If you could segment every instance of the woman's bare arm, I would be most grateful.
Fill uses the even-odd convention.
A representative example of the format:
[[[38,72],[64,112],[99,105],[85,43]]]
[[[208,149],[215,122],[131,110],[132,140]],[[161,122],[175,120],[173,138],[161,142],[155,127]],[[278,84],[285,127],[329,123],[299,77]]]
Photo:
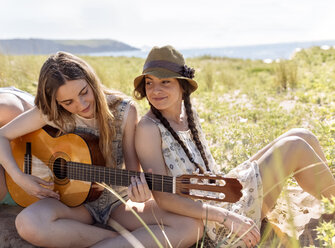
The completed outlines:
[[[123,151],[126,168],[126,169],[130,170],[139,171],[140,169],[139,161],[138,160],[135,149],[135,132],[136,126],[138,123],[138,119],[137,110],[135,106],[136,105],[131,104],[130,107],[127,118],[124,130],[123,139]]]
[[[51,190],[43,187],[39,184],[51,185],[39,178],[29,175],[25,174],[21,171],[17,165],[12,153],[10,145],[10,141],[16,138],[24,135],[34,131],[41,128],[46,124],[41,115],[39,110],[35,107],[22,114],[1,128],[0,129],[0,162],[5,169],[7,173],[11,176],[15,183],[25,190],[29,194],[35,196],[39,198],[50,197],[59,198],[59,195]]]
[[[223,224],[228,228],[232,229],[232,224],[234,223],[233,232],[239,236],[250,231],[249,228],[255,224],[251,219],[229,211],[223,208],[203,203],[199,201],[194,201],[188,198],[173,194],[154,191],[152,193],[158,205],[163,209],[174,213],[199,219],[218,222]],[[154,174],[161,174],[166,175],[166,167],[162,153],[161,138],[160,132],[157,126],[147,119],[142,119],[138,125],[136,130],[135,141],[136,152],[137,152],[141,165],[146,173],[150,168]],[[255,243],[259,242],[260,235],[257,227],[252,229],[252,231],[242,238],[249,246],[249,239],[252,238]]]

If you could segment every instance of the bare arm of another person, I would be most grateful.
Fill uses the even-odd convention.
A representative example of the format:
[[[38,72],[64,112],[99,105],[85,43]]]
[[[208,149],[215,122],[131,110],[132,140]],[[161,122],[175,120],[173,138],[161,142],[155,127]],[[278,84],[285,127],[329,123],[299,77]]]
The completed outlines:
[[[123,138],[123,150],[126,168],[128,170],[136,171],[140,171],[141,169],[136,152],[135,147],[135,133],[136,127],[138,123],[138,116],[136,106],[133,104],[131,104],[126,121]],[[134,202],[143,202],[151,198],[151,193],[145,180],[143,172],[140,177],[140,178],[136,177],[131,179],[132,184],[128,188],[128,195],[130,199]]]
[[[27,110],[28,106],[25,107],[22,101],[18,99],[18,97],[10,93],[1,93],[0,96],[0,127],[1,127],[8,123],[16,117],[22,113]],[[28,103],[25,104],[28,105]]]
[[[138,159],[136,154],[135,147],[135,129],[138,122],[137,110],[135,106],[132,104],[130,104],[130,108],[127,117],[124,129],[123,136],[123,149],[124,157],[126,168],[127,170],[140,171],[140,167]]]
[[[25,190],[29,194],[35,196],[39,198],[52,197],[59,199],[59,195],[51,190],[45,188],[40,185],[41,184],[49,186],[51,184],[39,178],[31,175],[25,174],[20,170],[12,154],[10,145],[10,141],[16,138],[41,128],[46,124],[41,115],[39,110],[35,106],[33,109],[29,110],[16,118],[12,121],[6,125],[0,128],[0,163],[5,169],[7,173],[11,176],[15,183]]]
[[[256,245],[260,239],[260,234],[258,229],[251,219],[234,213],[222,208],[206,204],[199,201],[196,202],[188,198],[173,194],[159,192],[153,191],[152,193],[158,205],[163,209],[174,213],[199,219],[205,219],[222,223],[228,228],[233,230],[233,232],[240,236],[247,232],[249,232],[242,238],[248,247],[250,246],[250,240],[252,240],[252,244]],[[158,174],[167,175],[166,167],[162,153],[161,136],[158,128],[154,123],[147,119],[142,119],[138,125],[136,130],[135,143],[137,154],[144,171],[151,169],[154,174]]]

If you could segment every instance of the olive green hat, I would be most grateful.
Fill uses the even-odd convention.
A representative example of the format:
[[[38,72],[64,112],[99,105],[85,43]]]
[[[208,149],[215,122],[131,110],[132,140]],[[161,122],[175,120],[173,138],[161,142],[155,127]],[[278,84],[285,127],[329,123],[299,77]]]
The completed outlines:
[[[136,88],[141,82],[145,75],[152,75],[159,78],[174,78],[183,79],[187,80],[192,87],[192,92],[196,90],[198,86],[196,81],[193,80],[194,74],[194,68],[190,68],[185,65],[185,61],[183,55],[170,45],[162,47],[155,46],[151,50],[148,55],[144,65],[142,74],[134,79],[134,87]]]

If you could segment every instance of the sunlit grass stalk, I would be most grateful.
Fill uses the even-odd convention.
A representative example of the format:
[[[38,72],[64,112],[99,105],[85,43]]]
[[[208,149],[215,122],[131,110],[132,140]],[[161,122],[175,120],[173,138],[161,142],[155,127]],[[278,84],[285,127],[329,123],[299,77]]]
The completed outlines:
[[[197,241],[195,247],[198,247],[199,245],[200,235],[199,231],[200,233],[200,229],[198,229],[197,237]],[[201,248],[202,246],[203,248],[204,239],[205,235],[205,231],[202,238]]]
[[[284,184],[288,181],[286,180],[291,177],[293,173],[291,175],[285,176],[282,166],[283,163],[281,154],[278,150],[274,150],[274,155],[273,153],[274,161],[271,163],[274,163],[275,167],[275,171],[281,180],[280,180],[275,184],[267,191],[263,193],[263,198],[264,198],[273,190],[278,186],[282,186],[281,191],[287,204],[290,205],[290,200],[285,190]],[[280,239],[280,245],[282,242],[285,246],[292,247],[296,247],[295,242],[290,242],[290,245],[288,245],[288,242],[286,238],[281,234],[283,233],[277,233],[274,228],[274,230],[276,234]],[[292,229],[293,235],[295,238],[295,230],[293,218],[293,216],[290,206],[288,209],[288,214],[289,218],[288,219],[288,223],[291,229]]]
[[[203,248],[204,242],[205,237],[207,232],[207,228],[208,214],[208,210],[206,207],[206,219],[204,227],[204,231],[202,239],[201,246],[199,247]],[[198,247],[198,243],[197,246],[195,247]]]
[[[154,234],[147,225],[137,213],[131,208],[129,208],[130,210],[141,223],[152,237],[157,245],[158,247],[163,248],[163,246]],[[96,183],[99,185],[107,189],[108,190],[118,198],[123,204],[127,205],[126,201],[110,187],[107,184],[103,183]]]
[[[264,197],[277,187],[284,184],[287,180],[289,178],[295,175],[304,171],[312,168],[324,163],[323,161],[319,161],[321,162],[314,163],[296,171],[285,177],[284,177],[282,172],[282,168],[279,167],[278,170],[279,176],[283,179],[272,186],[268,191],[264,193]],[[292,230],[292,235],[294,236],[288,239],[287,241],[286,239],[280,241],[282,242],[289,247],[300,247],[299,244],[298,240],[294,239],[293,237],[296,237],[296,230],[295,225],[293,219],[293,213],[291,208],[289,207],[288,210],[288,215],[289,217],[288,222],[291,226]],[[285,190],[284,190],[283,194],[284,198],[289,206],[290,204],[290,200]],[[275,155],[275,159],[277,162],[280,157],[279,157]],[[316,175],[323,173],[323,171],[319,171]],[[275,163],[279,165],[282,163]]]
[[[319,163],[315,163],[307,166],[301,169],[296,171],[290,175],[286,176],[283,180],[278,182],[271,187],[267,192],[263,193],[264,196],[270,193],[273,189],[282,184],[285,183],[286,180],[291,177],[303,171],[311,168],[324,163],[325,162],[317,162]],[[323,172],[319,172],[318,174],[322,173]]]
[[[235,235],[234,234],[233,238],[237,237],[237,239],[233,242],[232,242],[231,246],[234,246],[238,242],[250,231],[256,226],[254,225],[252,225],[249,229],[240,236],[238,237]],[[233,223],[231,229],[232,231],[234,227],[233,228]]]
[[[288,240],[286,238],[283,240],[281,240],[284,245],[290,247],[299,247],[298,241],[294,238],[292,238],[297,236],[297,233],[294,222],[294,216],[292,210],[292,208],[288,207],[288,221],[287,221],[292,231],[292,235],[293,237]],[[284,198],[288,206],[289,206],[292,204],[290,199],[285,188],[282,189]],[[290,245],[287,244],[290,243]]]
[[[158,219],[157,219],[155,214],[154,213],[153,209],[152,208],[152,213],[155,219],[158,224],[158,225],[162,232],[164,237],[165,237],[165,239],[168,244],[170,248],[173,248],[171,243],[168,238],[165,232],[163,226],[164,228],[164,224],[159,223]]]

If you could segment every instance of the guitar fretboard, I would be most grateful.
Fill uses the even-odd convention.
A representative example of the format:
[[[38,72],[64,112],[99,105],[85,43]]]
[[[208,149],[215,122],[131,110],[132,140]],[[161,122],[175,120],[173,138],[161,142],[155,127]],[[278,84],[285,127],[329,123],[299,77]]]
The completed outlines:
[[[136,176],[140,177],[140,172],[112,168],[100,166],[94,166],[81,163],[73,162],[67,162],[67,177],[71,179],[92,182],[97,182],[101,183],[103,182],[109,185],[124,186],[128,187],[131,183],[131,177]],[[169,193],[173,193],[173,183],[174,185],[173,177],[170,176],[160,175],[149,173],[144,173],[146,180],[150,190],[165,192]]]

